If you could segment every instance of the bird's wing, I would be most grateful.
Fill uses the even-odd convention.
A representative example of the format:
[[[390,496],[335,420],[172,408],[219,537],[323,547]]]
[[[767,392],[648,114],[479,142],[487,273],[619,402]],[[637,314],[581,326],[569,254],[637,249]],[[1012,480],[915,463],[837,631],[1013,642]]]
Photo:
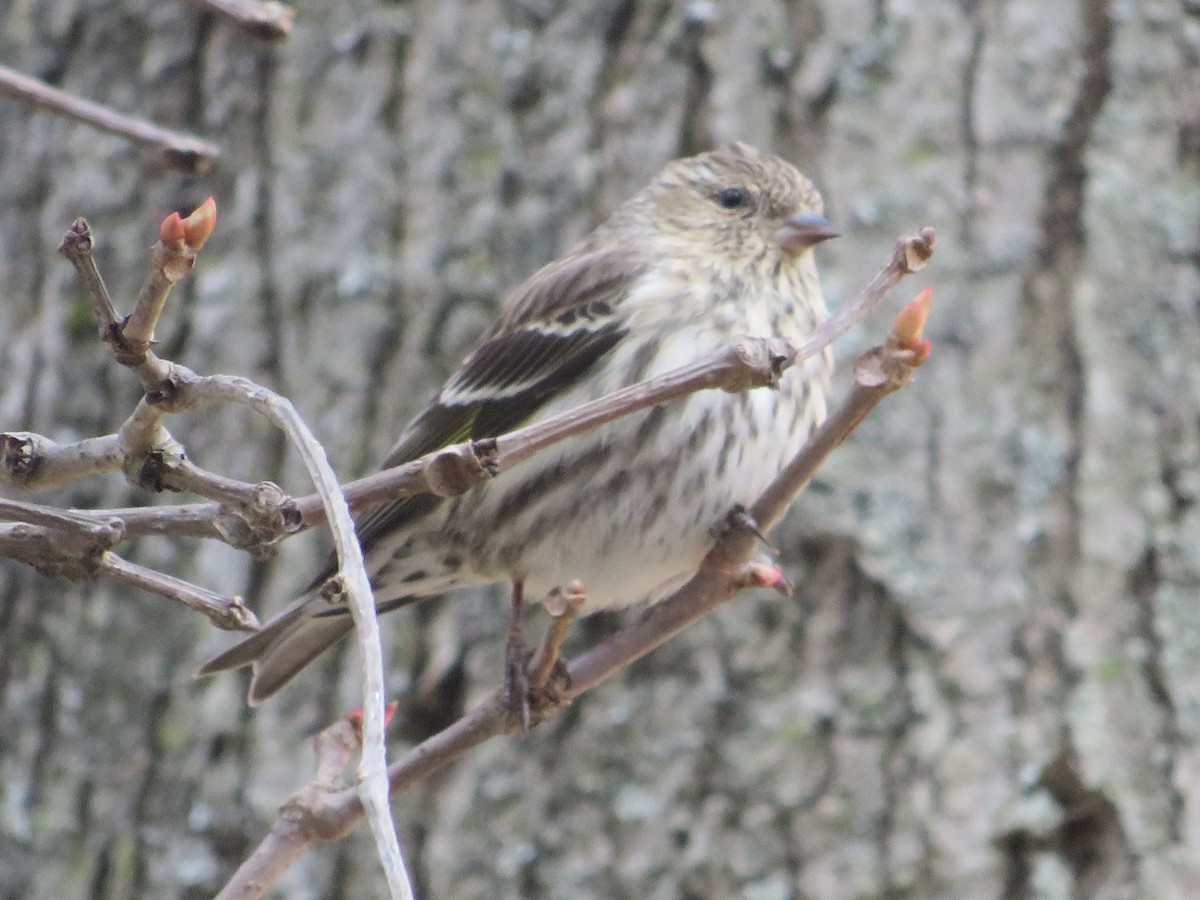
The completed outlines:
[[[505,312],[425,410],[411,422],[381,468],[396,466],[460,441],[498,436],[514,429],[575,383],[626,335],[621,301],[646,268],[629,254],[609,251],[574,253],[543,268],[505,299]],[[428,494],[401,500],[366,511],[356,521],[360,543],[367,552],[378,538],[431,512],[440,501]]]

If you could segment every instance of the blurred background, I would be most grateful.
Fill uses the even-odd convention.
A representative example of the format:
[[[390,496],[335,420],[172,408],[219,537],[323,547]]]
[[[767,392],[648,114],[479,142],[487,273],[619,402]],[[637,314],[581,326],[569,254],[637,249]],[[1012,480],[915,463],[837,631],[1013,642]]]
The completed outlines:
[[[177,289],[159,330],[162,354],[200,371],[246,375],[291,397],[348,478],[368,471],[487,324],[502,292],[560,253],[673,157],[739,138],[787,156],[817,182],[844,237],[816,251],[831,306],[852,297],[885,261],[897,236],[934,224],[942,242],[929,270],[904,282],[887,310],[934,284],[933,355],[911,387],[889,399],[833,458],[773,539],[798,593],[749,592],[528,736],[493,741],[393,804],[420,895],[429,898],[1180,898],[1200,894],[1200,7],[1192,0],[930,0],[746,0],[738,2],[494,0],[297,2],[291,37],[267,44],[193,4],[157,0],[0,0],[0,61],[76,94],[216,142],[223,153],[207,173],[183,176],[122,138],[0,98],[0,430],[33,430],[64,441],[114,431],[138,399],[134,378],[109,360],[72,269],[54,249],[76,215],[93,223],[101,267],[122,311],[130,310],[162,215],[216,196],[220,222],[193,275]],[[194,682],[195,666],[231,641],[201,618],[152,595],[53,580],[10,561],[0,564],[0,898],[209,898],[265,832],[279,804],[312,773],[311,735],[357,702],[355,657],[334,653],[275,700],[250,712],[240,674]],[[402,705],[390,736],[394,754],[449,723],[500,679],[506,605],[483,593],[428,603],[384,619],[391,689]],[[131,558],[275,610],[309,577],[323,539],[306,534],[261,563],[218,545],[153,539],[123,549]],[[280,438],[241,409],[211,409],[170,423],[199,466],[306,494],[309,485]],[[274,897],[371,899],[385,894],[367,830],[301,859]],[[84,481],[43,501],[90,508],[164,502],[111,477]],[[838,344],[843,364],[883,334],[889,312]],[[607,615],[578,624],[568,652],[611,631],[621,618]]]

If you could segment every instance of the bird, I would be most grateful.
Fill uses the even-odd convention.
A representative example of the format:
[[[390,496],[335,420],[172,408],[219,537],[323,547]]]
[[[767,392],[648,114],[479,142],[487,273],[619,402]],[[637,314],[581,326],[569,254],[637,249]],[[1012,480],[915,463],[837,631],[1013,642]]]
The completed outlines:
[[[460,441],[497,436],[678,368],[745,337],[801,340],[828,317],[812,248],[839,233],[826,218],[819,190],[788,161],[745,143],[734,143],[672,162],[587,236],[503,297],[497,319],[425,408],[408,425],[380,468],[396,466]],[[355,521],[379,613],[464,587],[508,583],[513,587],[514,622],[524,597],[543,598],[583,584],[582,614],[659,600],[692,576],[715,541],[714,526],[733,509],[751,504],[824,419],[833,355],[829,349],[788,369],[773,388],[740,393],[706,390],[629,415],[551,446],[453,499],[420,494],[366,510]],[[337,569],[331,560],[303,596],[255,633],[202,666],[197,676],[253,665],[248,703],[262,703],[354,626],[344,604],[318,589]]]

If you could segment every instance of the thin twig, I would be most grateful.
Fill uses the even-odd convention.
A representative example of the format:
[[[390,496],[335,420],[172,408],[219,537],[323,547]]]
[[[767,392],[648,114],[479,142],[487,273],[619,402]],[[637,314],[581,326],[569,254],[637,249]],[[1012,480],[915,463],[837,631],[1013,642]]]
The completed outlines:
[[[254,632],[262,628],[258,619],[239,596],[227,598],[206,589],[166,574],[130,562],[110,552],[104,552],[99,559],[97,573],[125,585],[131,586],[175,600],[204,615],[218,627],[225,630]]]
[[[93,302],[93,308],[102,339],[106,338],[112,329],[119,325],[120,318],[94,259],[94,239],[90,226],[83,217],[76,219],[60,243],[57,251],[72,263],[84,284],[87,295]]]
[[[561,652],[571,625],[585,602],[586,596],[582,582],[573,582],[568,588],[566,593],[553,595],[542,603],[552,619],[541,642],[528,664],[528,680],[531,691],[540,692],[550,689],[553,677],[559,667]]]
[[[168,129],[138,118],[117,112],[105,106],[73,95],[5,66],[0,66],[0,93],[40,108],[54,112],[156,149],[167,166],[189,173],[205,172],[220,154],[219,146],[188,134]]]
[[[0,498],[0,520],[21,522],[93,536],[104,534],[109,535],[110,539],[119,540],[123,535],[123,523],[119,517],[105,517],[89,512],[80,512],[69,510],[59,510],[6,498]]]

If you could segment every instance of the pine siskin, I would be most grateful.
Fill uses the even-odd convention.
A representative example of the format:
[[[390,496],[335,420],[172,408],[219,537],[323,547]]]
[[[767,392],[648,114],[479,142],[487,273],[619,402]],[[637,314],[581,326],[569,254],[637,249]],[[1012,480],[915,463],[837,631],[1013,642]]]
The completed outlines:
[[[687,364],[744,336],[801,339],[827,315],[810,247],[834,236],[817,189],[789,163],[744,144],[674,161],[589,236],[507,296],[499,319],[425,410],[409,425],[383,466],[401,464],[454,442],[497,435]],[[356,522],[380,612],[458,587],[508,581],[538,599],[578,579],[586,588],[585,612],[660,598],[691,576],[713,543],[713,528],[735,505],[751,503],[823,420],[831,353],[788,370],[777,389],[735,394],[709,390],[647,410],[562,442],[457,498],[413,497],[368,511]],[[202,667],[200,675],[254,664],[250,703],[265,700],[353,626],[344,608],[311,592],[255,634]]]

